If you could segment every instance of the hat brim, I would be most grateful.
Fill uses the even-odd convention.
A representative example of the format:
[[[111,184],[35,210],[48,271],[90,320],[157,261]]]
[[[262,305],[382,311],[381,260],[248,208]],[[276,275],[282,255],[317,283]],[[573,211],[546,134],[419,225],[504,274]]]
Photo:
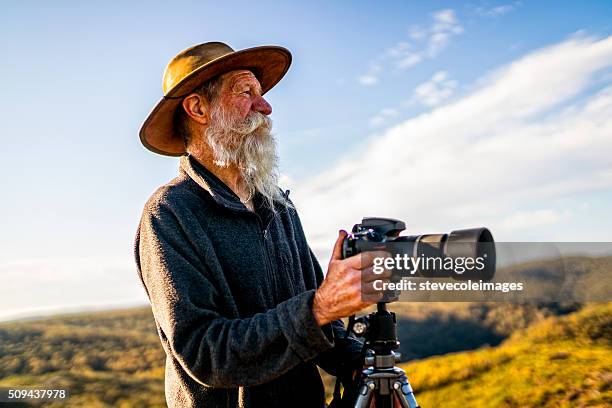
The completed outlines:
[[[177,108],[182,103],[182,99],[206,81],[219,75],[233,70],[242,69],[251,70],[260,82],[263,95],[280,81],[287,71],[291,63],[291,54],[287,49],[277,46],[263,46],[241,50],[227,54],[212,61],[195,70],[176,85],[159,101],[145,120],[139,132],[141,142],[148,149],[156,153],[169,156],[180,156],[186,153],[182,136],[176,134],[174,127],[174,114]]]

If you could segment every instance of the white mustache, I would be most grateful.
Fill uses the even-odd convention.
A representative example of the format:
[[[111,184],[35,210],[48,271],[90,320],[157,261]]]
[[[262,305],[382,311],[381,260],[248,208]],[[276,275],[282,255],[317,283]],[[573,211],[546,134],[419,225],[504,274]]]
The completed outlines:
[[[230,127],[230,129],[236,132],[243,134],[248,134],[253,133],[261,128],[265,129],[270,132],[272,126],[272,122],[269,117],[259,112],[251,112],[245,120],[241,121],[236,125]]]

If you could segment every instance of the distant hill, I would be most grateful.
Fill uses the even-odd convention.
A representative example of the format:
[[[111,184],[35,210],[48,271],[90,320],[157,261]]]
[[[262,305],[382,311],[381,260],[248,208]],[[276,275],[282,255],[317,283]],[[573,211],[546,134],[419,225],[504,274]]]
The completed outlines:
[[[590,362],[596,367],[604,366],[601,359],[605,358],[610,368],[610,348],[592,334],[601,332],[609,339],[610,306],[602,307],[598,315],[605,324],[599,326],[580,312],[561,318],[555,317],[578,310],[581,305],[520,305],[500,303],[395,303],[389,307],[398,314],[398,331],[405,360],[417,359],[440,354],[484,348],[478,351],[431,358],[408,364],[408,370],[420,401],[424,407],[458,406],[437,397],[454,393],[465,396],[452,396],[465,406],[543,406],[505,400],[496,405],[497,392],[478,390],[479,383],[495,388],[497,382],[510,381],[517,375],[539,379],[532,387],[551,389],[570,380],[580,396],[584,387],[609,387],[610,371],[585,371],[583,361]],[[70,407],[165,407],[163,379],[165,356],[158,339],[150,307],[127,310],[76,314],[0,324],[0,386],[54,385],[71,391]],[[535,374],[557,364],[564,365],[559,371],[567,380],[558,379],[555,374],[544,370],[541,378]],[[536,336],[543,332],[555,334],[550,340],[561,353],[553,356],[544,335]],[[597,263],[596,271],[611,270],[610,257],[603,264]],[[478,392],[490,399],[492,405],[476,402]],[[577,261],[586,270],[591,270],[592,260]],[[591,334],[570,336],[571,332],[580,334],[581,327]],[[522,331],[533,324],[539,324],[540,329]],[[566,337],[556,336],[557,330],[569,333]],[[326,385],[330,392],[331,378],[325,377]],[[67,404],[45,404],[49,407],[62,406]],[[602,395],[609,391],[597,388]],[[506,340],[500,347],[490,348]]]
[[[389,305],[389,309],[397,314],[397,330],[400,341],[400,350],[403,361],[417,359],[454,352],[474,349],[485,346],[496,346],[513,333],[552,316],[558,316],[573,312],[581,307],[577,304],[569,304],[565,305],[553,304],[532,305],[528,304],[454,302],[456,303],[398,303]]]

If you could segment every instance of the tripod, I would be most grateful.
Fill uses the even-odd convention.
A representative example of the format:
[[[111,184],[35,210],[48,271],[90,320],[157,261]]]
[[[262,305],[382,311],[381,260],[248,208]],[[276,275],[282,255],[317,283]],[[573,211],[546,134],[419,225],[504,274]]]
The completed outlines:
[[[369,408],[374,398],[376,408],[399,408],[396,403],[397,400],[402,408],[419,408],[411,386],[404,371],[394,364],[399,361],[399,354],[393,351],[399,348],[396,332],[396,321],[395,314],[388,311],[384,302],[379,302],[377,306],[377,311],[366,316],[355,319],[353,315],[349,321],[348,330],[365,339],[365,365],[369,367],[363,370],[354,401],[354,408]]]

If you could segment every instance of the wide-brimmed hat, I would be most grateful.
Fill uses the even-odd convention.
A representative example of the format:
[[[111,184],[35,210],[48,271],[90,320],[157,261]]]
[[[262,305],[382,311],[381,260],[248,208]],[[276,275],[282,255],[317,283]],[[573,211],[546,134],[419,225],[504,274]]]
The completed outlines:
[[[226,44],[219,42],[209,42],[191,47],[181,52],[170,61],[164,72],[162,88],[163,92],[163,97],[154,108],[144,122],[140,130],[140,138],[144,146],[155,153],[171,156],[180,156],[186,152],[182,135],[178,135],[175,130],[173,124],[174,113],[181,104],[183,98],[191,93],[206,81],[219,75],[233,70],[244,69],[251,70],[261,84],[263,94],[272,88],[286,73],[291,63],[291,54],[287,49],[277,46],[262,46],[236,51]]]

